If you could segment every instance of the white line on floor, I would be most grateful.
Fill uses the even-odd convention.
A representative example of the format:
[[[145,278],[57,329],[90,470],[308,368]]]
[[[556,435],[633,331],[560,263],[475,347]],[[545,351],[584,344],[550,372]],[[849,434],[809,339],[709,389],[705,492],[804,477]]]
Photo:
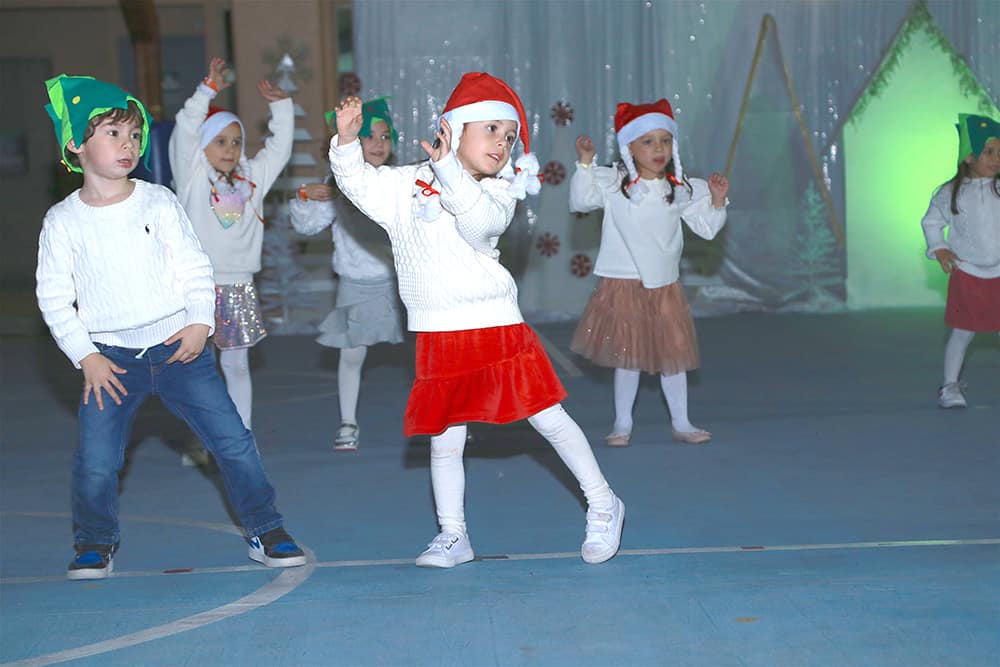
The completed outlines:
[[[936,539],[922,540],[776,545],[758,545],[660,548],[644,549],[620,549],[617,557],[717,553],[837,550],[842,549],[862,549],[994,545],[1000,545],[1000,538],[976,538],[972,539]],[[161,571],[153,570],[124,572],[115,570],[114,578],[125,578],[191,575],[261,571],[262,565],[238,565]],[[580,559],[580,552],[565,552],[483,555],[476,558],[480,561],[508,561]],[[315,568],[375,567],[413,564],[414,558],[346,560],[313,563]],[[25,584],[65,580],[65,576],[42,576],[38,577],[13,577],[0,579],[0,584]]]

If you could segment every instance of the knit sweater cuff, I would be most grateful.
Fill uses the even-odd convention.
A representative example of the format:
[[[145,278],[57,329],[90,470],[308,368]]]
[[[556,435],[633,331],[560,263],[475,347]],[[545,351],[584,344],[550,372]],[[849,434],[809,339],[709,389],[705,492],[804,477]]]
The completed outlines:
[[[456,216],[462,215],[473,208],[481,195],[481,185],[468,175],[453,152],[449,152],[446,156],[439,161],[430,163],[435,174],[441,184],[441,200],[447,210]]]

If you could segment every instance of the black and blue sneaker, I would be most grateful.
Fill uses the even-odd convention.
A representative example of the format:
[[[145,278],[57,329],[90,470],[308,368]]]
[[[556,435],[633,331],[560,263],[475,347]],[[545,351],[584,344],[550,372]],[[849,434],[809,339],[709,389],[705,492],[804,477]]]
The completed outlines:
[[[118,544],[81,544],[75,546],[76,556],[69,565],[67,571],[67,578],[71,580],[84,580],[101,579],[109,577],[113,570],[113,557],[118,548]]]
[[[262,535],[246,539],[249,546],[248,557],[271,568],[292,567],[304,565],[306,561],[304,553],[297,545],[292,537],[282,527],[270,530]]]

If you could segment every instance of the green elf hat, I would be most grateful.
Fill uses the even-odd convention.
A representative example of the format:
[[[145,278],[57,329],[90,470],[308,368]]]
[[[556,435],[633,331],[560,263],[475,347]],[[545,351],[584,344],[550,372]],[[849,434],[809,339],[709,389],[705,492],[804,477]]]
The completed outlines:
[[[389,128],[393,144],[398,146],[398,134],[392,122],[391,115],[387,102],[388,97],[379,97],[362,103],[362,126],[358,136],[371,137],[371,126],[377,122],[384,122]],[[336,111],[328,111],[325,115],[326,123],[335,129],[336,126]]]
[[[64,165],[71,171],[82,172],[80,167],[71,165],[65,150],[71,138],[77,146],[82,144],[85,131],[92,118],[116,108],[127,109],[129,102],[135,102],[144,117],[143,132],[139,157],[145,155],[148,168],[149,131],[152,120],[141,101],[117,86],[88,76],[70,76],[63,74],[45,81],[50,103],[44,107],[52,120]]]
[[[958,162],[960,163],[967,157],[971,155],[976,159],[991,139],[1000,139],[1000,123],[988,117],[970,114],[959,114],[959,121],[956,125],[959,135],[959,149]]]

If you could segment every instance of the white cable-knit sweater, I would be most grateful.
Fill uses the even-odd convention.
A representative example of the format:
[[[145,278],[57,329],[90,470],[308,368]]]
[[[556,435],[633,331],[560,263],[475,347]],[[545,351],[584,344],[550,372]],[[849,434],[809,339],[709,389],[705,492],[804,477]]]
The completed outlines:
[[[332,267],[334,272],[346,279],[358,281],[383,281],[393,278],[395,274],[390,243],[385,231],[366,217],[342,197],[327,201],[293,199],[289,201],[291,224],[298,233],[313,236],[330,225],[333,239]]]
[[[524,321],[517,304],[517,287],[511,275],[499,262],[498,240],[512,220],[516,202],[508,192],[509,184],[500,178],[486,178],[478,182],[466,172],[452,152],[437,163],[375,168],[364,161],[359,140],[344,146],[337,146],[338,137],[334,135],[330,145],[331,168],[341,190],[369,218],[385,228],[390,238],[401,298],[407,309],[409,329],[415,331],[453,331],[516,324]],[[431,183],[440,193],[440,210],[430,214],[424,206],[424,196],[417,180]]]
[[[726,222],[726,208],[713,208],[707,182],[696,178],[690,179],[693,192],[689,193],[686,187],[676,186],[673,204],[663,200],[669,188],[665,179],[642,179],[648,191],[638,204],[627,198],[620,192],[621,178],[617,168],[593,165],[585,167],[578,162],[570,183],[570,210],[583,213],[603,208],[602,236],[594,273],[605,278],[640,279],[646,288],[657,288],[679,280],[679,265],[683,248],[682,219],[699,236],[711,240]]]
[[[250,282],[254,274],[260,271],[264,226],[257,214],[263,215],[263,200],[291,156],[294,128],[294,107],[291,98],[270,103],[269,136],[261,150],[251,159],[242,154],[237,173],[256,184],[249,204],[245,207],[241,219],[226,229],[222,226],[210,206],[212,183],[209,177],[215,175],[200,146],[202,126],[215,91],[201,83],[176,116],[176,124],[169,141],[169,159],[178,197],[189,216],[203,248],[213,263],[216,283],[225,285]]]
[[[80,360],[97,351],[94,342],[140,349],[160,344],[186,325],[200,323],[214,329],[215,296],[211,265],[174,193],[164,187],[136,179],[133,193],[124,201],[107,206],[91,207],[80,200],[79,189],[49,209],[44,219],[39,244],[36,292],[40,310],[60,348],[78,368]]]
[[[957,199],[959,213],[955,216],[951,211],[951,184],[946,184],[937,190],[921,223],[927,244],[927,256],[935,260],[934,251],[948,247],[958,258],[956,265],[962,272],[981,278],[1000,278],[1000,198],[992,191],[993,178],[965,179],[960,188]],[[944,231],[946,227],[949,231],[946,241]]]

